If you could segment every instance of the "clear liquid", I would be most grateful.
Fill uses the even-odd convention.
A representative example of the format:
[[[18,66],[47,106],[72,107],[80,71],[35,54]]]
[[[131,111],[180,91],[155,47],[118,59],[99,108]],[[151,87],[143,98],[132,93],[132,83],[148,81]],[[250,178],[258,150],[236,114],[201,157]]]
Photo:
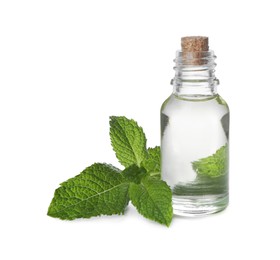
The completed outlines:
[[[166,181],[171,188],[173,193],[173,206],[174,214],[180,215],[193,216],[209,214],[223,210],[228,205],[228,145],[229,119],[229,110],[227,105],[223,99],[218,95],[213,96],[206,98],[189,99],[178,97],[173,94],[164,102],[161,111],[161,163],[162,179]],[[199,162],[198,167],[195,167],[195,162]],[[210,158],[210,159],[199,161],[204,158]],[[214,160],[212,156],[216,153]]]

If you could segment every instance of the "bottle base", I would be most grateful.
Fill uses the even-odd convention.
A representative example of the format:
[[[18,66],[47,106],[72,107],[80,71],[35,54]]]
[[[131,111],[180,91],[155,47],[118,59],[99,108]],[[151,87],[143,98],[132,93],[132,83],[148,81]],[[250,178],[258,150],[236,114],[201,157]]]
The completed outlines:
[[[227,207],[229,198],[228,199],[228,194],[221,194],[217,195],[194,196],[179,196],[173,195],[172,199],[173,205],[173,211],[174,215],[190,217],[195,217],[207,215],[212,214],[219,212],[223,210]]]

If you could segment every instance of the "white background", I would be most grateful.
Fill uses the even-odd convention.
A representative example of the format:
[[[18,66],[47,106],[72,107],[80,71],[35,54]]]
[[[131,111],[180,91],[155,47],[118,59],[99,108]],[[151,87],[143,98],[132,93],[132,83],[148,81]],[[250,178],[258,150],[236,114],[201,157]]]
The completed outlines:
[[[279,207],[280,158],[279,95],[280,42],[279,29],[280,19],[278,1],[175,1],[122,1],[68,1],[25,1],[1,0],[0,5],[0,154],[1,242],[0,259],[16,259],[216,259],[279,259],[280,212]],[[180,38],[187,35],[205,35],[210,37],[210,46],[218,55],[216,76],[222,81],[218,91],[227,101],[231,109],[231,133],[230,206],[225,212],[205,218],[189,219],[174,217],[172,225],[168,228],[142,218],[131,205],[124,216],[103,217],[68,222],[46,216],[48,206],[59,183],[75,175],[94,162],[108,162],[120,167],[110,146],[108,119],[110,115],[122,115],[136,120],[145,130],[149,146],[159,145],[159,111],[161,104],[172,91],[170,81],[174,74],[172,61],[180,44]]]

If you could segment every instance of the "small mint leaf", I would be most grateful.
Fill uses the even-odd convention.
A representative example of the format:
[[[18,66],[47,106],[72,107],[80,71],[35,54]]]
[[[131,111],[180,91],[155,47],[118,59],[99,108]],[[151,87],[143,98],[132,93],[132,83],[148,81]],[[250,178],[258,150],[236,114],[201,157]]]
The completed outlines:
[[[142,180],[140,184],[131,183],[129,189],[129,196],[133,204],[137,209],[140,214],[147,218],[155,221],[164,225],[169,226],[172,220],[173,213],[172,206],[172,193],[169,187],[164,181],[155,179],[150,177],[147,177]]]
[[[48,210],[48,215],[52,217],[63,219],[72,220],[76,218],[88,218],[93,216],[119,214],[123,214],[128,202],[128,191],[129,185],[124,179],[119,170],[111,165],[96,163],[86,169],[77,176],[62,183],[60,187],[56,190],[53,198]]]
[[[192,166],[194,170],[195,170],[197,174],[212,177],[217,177],[225,175],[228,173],[228,145],[226,144],[220,148],[212,155],[194,162],[192,162]]]
[[[121,117],[111,116],[110,119],[110,133],[111,143],[114,150],[119,161],[123,166],[127,167],[133,164],[140,166],[142,161],[146,158],[147,153],[146,148],[146,138],[142,128],[138,126],[138,125],[134,120],[130,119],[130,120],[125,117]]]
[[[160,166],[161,165],[160,148],[161,147],[157,146],[153,148],[148,148],[148,155],[142,163],[142,166],[146,169],[150,176],[152,176],[160,178],[161,169]]]

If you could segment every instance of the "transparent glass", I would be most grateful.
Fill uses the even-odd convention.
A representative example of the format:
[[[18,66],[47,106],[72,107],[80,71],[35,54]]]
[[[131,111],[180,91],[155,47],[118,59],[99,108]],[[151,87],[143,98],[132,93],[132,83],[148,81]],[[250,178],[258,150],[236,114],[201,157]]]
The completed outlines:
[[[229,154],[228,150],[229,146],[229,109],[227,104],[217,93],[216,88],[219,83],[214,74],[215,62],[214,52],[209,52],[184,54],[181,52],[177,52],[176,63],[175,69],[176,73],[174,80],[172,81],[174,89],[171,95],[163,104],[161,110],[161,163],[162,179],[166,181],[171,188],[173,193],[173,206],[174,214],[186,216],[195,216],[211,214],[222,210],[226,208],[228,204],[228,168]]]

